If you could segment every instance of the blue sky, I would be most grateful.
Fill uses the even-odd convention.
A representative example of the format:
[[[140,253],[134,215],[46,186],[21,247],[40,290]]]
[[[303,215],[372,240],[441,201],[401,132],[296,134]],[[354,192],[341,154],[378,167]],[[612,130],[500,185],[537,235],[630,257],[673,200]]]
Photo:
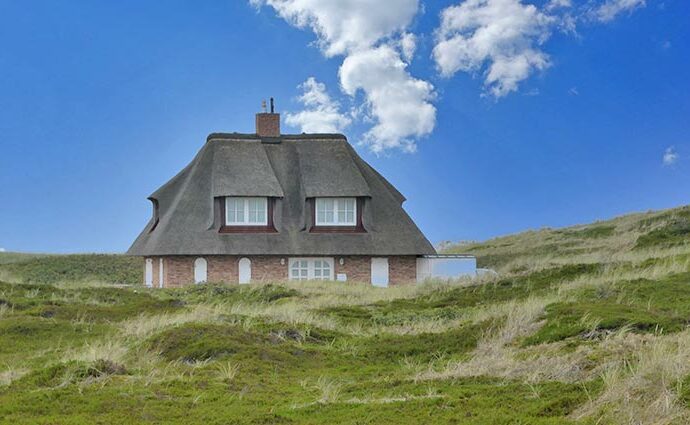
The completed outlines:
[[[432,242],[447,240],[481,240],[526,229],[582,223],[626,213],[687,204],[690,175],[690,35],[688,2],[643,0],[550,1],[490,0],[445,1],[399,0],[392,2],[290,0],[242,1],[148,1],[0,1],[0,248],[15,251],[66,252],[123,252],[150,217],[151,209],[146,197],[188,163],[212,131],[253,132],[253,120],[262,99],[275,96],[285,132],[299,132],[308,125],[343,130],[360,154],[407,196],[406,209]]]

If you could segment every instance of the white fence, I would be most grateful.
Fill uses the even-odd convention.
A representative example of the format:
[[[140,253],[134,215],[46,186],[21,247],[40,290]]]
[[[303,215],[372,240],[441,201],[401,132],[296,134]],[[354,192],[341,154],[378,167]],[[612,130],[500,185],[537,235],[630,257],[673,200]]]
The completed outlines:
[[[446,255],[430,255],[417,258],[417,282],[422,282],[428,279],[451,279],[463,277],[473,277],[477,276],[476,257],[469,255],[450,254]]]

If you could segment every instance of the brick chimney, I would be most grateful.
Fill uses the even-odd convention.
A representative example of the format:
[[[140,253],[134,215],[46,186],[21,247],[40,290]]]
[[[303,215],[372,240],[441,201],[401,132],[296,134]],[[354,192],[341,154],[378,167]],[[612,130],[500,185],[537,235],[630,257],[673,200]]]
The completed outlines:
[[[256,114],[256,134],[261,137],[280,137],[280,114],[274,112],[274,99],[270,97],[270,112],[266,112],[266,106],[265,101],[262,102],[263,112]]]

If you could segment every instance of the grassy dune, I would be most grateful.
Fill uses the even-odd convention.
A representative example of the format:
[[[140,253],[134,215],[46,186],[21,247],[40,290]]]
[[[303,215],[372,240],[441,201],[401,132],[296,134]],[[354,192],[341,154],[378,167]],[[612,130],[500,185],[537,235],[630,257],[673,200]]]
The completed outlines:
[[[8,253],[0,253],[0,280],[22,283],[51,284],[107,284],[111,283],[122,284],[135,284],[142,280],[143,265],[141,259],[122,255],[100,254],[44,255],[6,252]]]
[[[495,268],[501,276],[385,289],[335,283],[281,283],[243,287],[210,284],[172,290],[151,290],[137,286],[110,285],[140,280],[140,263],[120,256],[61,256],[0,258],[0,339],[0,423],[71,424],[111,423],[298,424],[306,423],[397,424],[437,423],[458,424],[689,424],[690,420],[690,207],[631,215],[608,221],[562,229],[541,229],[448,250],[477,254],[481,266]]]

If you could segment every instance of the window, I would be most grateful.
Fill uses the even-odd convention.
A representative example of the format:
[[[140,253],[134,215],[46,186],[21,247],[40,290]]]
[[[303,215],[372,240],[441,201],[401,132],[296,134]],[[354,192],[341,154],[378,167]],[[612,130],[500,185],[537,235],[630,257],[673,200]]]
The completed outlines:
[[[295,280],[308,280],[308,260],[300,259],[295,259],[291,261],[291,268],[290,279]]]
[[[319,280],[328,280],[332,279],[331,276],[331,268],[329,263],[325,260],[314,260],[313,271],[313,275],[314,279]]]
[[[357,214],[356,209],[356,198],[316,198],[316,219],[315,224],[318,226],[357,226],[356,219]]]
[[[225,204],[226,215],[225,219],[226,225],[247,226],[255,226],[268,225],[268,217],[267,198],[263,197],[226,197]]]
[[[289,261],[290,267],[289,276],[290,280],[333,280],[333,258],[291,258]]]

